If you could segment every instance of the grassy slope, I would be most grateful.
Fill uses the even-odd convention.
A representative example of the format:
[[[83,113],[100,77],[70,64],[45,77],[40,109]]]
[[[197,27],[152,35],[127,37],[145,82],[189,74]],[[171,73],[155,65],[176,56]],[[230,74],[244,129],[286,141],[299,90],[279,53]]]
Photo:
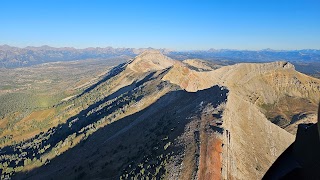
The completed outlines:
[[[62,113],[71,103],[64,103],[58,108],[54,105],[61,103],[62,100],[72,96],[78,94],[92,84],[97,82],[109,70],[109,66],[125,60],[125,59],[111,59],[107,60],[91,60],[85,61],[59,62],[44,64],[26,68],[8,69],[0,69],[0,130],[0,146],[8,145],[29,138],[58,124],[63,122],[69,116],[74,115],[77,111],[67,113],[62,115]]]
[[[21,115],[21,113],[13,113],[10,121],[11,123],[13,118],[19,117],[16,123],[16,129],[10,129],[10,132],[14,132],[12,137],[8,136],[11,143],[15,140],[19,142],[23,138],[28,138],[38,134],[32,139],[23,143],[8,147],[7,152],[14,152],[8,157],[2,157],[2,160],[9,162],[6,166],[5,170],[8,175],[14,171],[28,170],[41,165],[46,164],[56,157],[73,147],[77,146],[82,153],[81,147],[89,136],[102,127],[125,117],[136,113],[146,108],[169,91],[171,87],[166,84],[159,83],[161,78],[160,74],[152,74],[147,73],[141,74],[134,74],[129,71],[120,76],[116,76],[100,84],[79,98],[70,99],[57,106],[50,108],[44,108],[34,109],[28,113]],[[63,89],[67,92],[74,90],[76,93],[78,87],[85,89],[82,83],[88,82],[88,80],[80,80],[72,85],[68,82],[74,82],[73,77],[77,77],[76,73],[82,74],[83,72],[76,71],[73,75],[69,69],[67,77],[71,79],[63,79],[59,85],[50,87],[57,87]],[[124,161],[119,161],[120,164],[116,163],[105,162],[105,168],[111,172],[116,172],[125,166]],[[152,149],[155,145],[151,143],[157,143],[153,139],[136,140],[145,145],[144,141],[149,143],[147,152],[152,154]],[[121,152],[121,154],[114,157],[113,161],[118,161],[118,158],[125,158],[128,153],[137,154],[128,151],[132,148],[127,148],[129,149]],[[88,165],[85,172],[90,173],[94,166],[101,168],[103,164],[93,165],[95,163],[88,160]],[[106,150],[106,155],[114,154],[120,149],[126,147],[120,147],[120,143],[118,147],[114,147]],[[73,172],[72,176],[77,175],[81,176],[83,171],[79,170],[85,167],[71,167]],[[132,168],[129,165],[122,173],[126,175],[136,176],[140,173],[131,173]],[[179,106],[181,102],[178,101],[168,109],[171,110]],[[18,152],[22,154],[27,153],[23,158],[14,156]],[[152,133],[158,128],[151,128],[148,126],[140,129],[149,128]],[[141,115],[128,120],[130,124],[133,119],[141,119]],[[165,150],[171,144],[161,144]],[[9,122],[7,114],[2,121]],[[61,97],[60,100],[73,94],[73,93]],[[107,131],[111,137],[113,129],[111,128],[111,132]],[[53,82],[59,82],[59,76]],[[86,157],[90,157],[91,148]],[[58,127],[47,130],[51,127],[59,125]],[[179,116],[172,112],[172,116]],[[151,173],[155,169],[149,168]],[[3,123],[0,126],[8,126]],[[156,158],[162,158],[160,154]],[[157,133],[154,138],[158,138]],[[202,134],[201,138],[206,138]],[[205,163],[202,158],[201,163]],[[151,81],[154,78],[159,79]],[[169,89],[160,89],[164,87]],[[92,72],[96,72],[95,68]],[[47,90],[51,92],[49,87]],[[201,102],[197,102],[194,106]],[[126,137],[130,137],[129,133]],[[201,150],[205,150],[203,146]],[[96,82],[97,79],[92,81]],[[143,135],[138,137],[144,137]]]

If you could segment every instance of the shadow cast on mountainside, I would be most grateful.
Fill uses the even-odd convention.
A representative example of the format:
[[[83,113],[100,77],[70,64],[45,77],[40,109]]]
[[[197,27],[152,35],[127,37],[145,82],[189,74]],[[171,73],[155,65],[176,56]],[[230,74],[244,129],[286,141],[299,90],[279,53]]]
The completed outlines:
[[[297,134],[295,140],[277,159],[272,165],[266,173],[263,178],[264,180],[275,179],[320,179],[320,170],[320,134],[320,103],[318,109],[318,119],[317,123],[300,124],[298,125]]]
[[[116,66],[109,71],[104,78],[100,80],[96,83],[86,89],[80,94],[77,96],[75,97],[79,97],[88,92],[89,92],[104,82],[105,82],[111,78],[117,75],[123,71],[124,71],[126,66],[127,62],[123,63],[122,63]]]
[[[5,155],[24,154],[22,158],[19,163],[13,161],[7,166],[14,168],[23,165],[24,161],[23,160],[28,158],[33,159],[34,157],[38,159],[44,154],[52,149],[56,145],[61,141],[65,139],[70,135],[74,134],[79,135],[79,132],[82,128],[94,123],[121,108],[130,102],[132,99],[131,97],[134,92],[134,89],[144,83],[153,79],[154,72],[151,72],[142,79],[134,82],[130,85],[124,87],[120,89],[99,101],[91,105],[87,108],[83,110],[78,114],[69,118],[66,122],[55,127],[51,128],[45,133],[42,132],[34,137],[25,141],[21,143],[4,147],[0,149],[0,155]],[[115,99],[115,100],[110,102],[107,106],[99,109],[98,107],[109,101]],[[135,101],[138,101],[143,97],[141,96],[134,98]],[[44,151],[40,153],[39,150],[43,149],[48,146]],[[87,133],[85,131],[81,133]]]
[[[120,174],[128,172],[134,173],[138,173],[139,168],[138,164],[144,162],[151,163],[151,166],[146,167],[146,171],[154,173],[151,167],[158,166],[160,167],[157,177],[165,173],[161,163],[170,155],[179,154],[182,147],[169,145],[185,131],[186,126],[191,120],[190,116],[199,115],[200,109],[208,104],[216,107],[227,100],[228,90],[217,86],[211,88],[193,93],[182,90],[172,91],[163,96],[147,108],[119,120],[101,128],[92,134],[85,140],[81,142],[73,148],[68,150],[55,158],[48,164],[32,170],[28,172],[20,172],[14,177],[17,179],[39,179],[58,178],[67,179],[74,178],[78,179],[85,178],[94,178],[119,179]],[[85,118],[89,123],[109,113],[109,110],[101,112],[93,112],[92,117],[83,117],[83,112],[76,117]],[[76,129],[60,126],[76,133]],[[63,132],[58,136],[66,137]],[[55,143],[54,139],[51,143]]]

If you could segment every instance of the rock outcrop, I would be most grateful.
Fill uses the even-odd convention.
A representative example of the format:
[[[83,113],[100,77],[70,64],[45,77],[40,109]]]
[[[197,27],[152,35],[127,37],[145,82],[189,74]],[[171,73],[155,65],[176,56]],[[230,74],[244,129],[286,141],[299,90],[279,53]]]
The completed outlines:
[[[295,71],[294,66],[287,62],[281,62],[254,64],[239,64],[217,68],[206,66],[201,63],[188,61],[184,62],[176,61],[163,55],[157,51],[148,51],[139,55],[114,74],[108,79],[95,86],[79,98],[91,97],[90,94],[98,94],[96,102],[102,103],[91,106],[83,111],[89,114],[90,120],[97,118],[103,119],[90,133],[88,140],[58,156],[49,164],[26,174],[19,175],[31,178],[59,178],[68,177],[77,178],[82,177],[99,179],[132,178],[196,179],[261,179],[266,171],[276,159],[294,140],[294,136],[285,130],[271,122],[266,115],[270,109],[266,108],[277,103],[282,98],[293,98],[309,99],[311,103],[315,103],[320,95],[320,81]],[[79,128],[79,124],[67,126],[71,129]],[[78,119],[85,121],[85,117],[79,115]],[[24,147],[23,144],[16,148]]]

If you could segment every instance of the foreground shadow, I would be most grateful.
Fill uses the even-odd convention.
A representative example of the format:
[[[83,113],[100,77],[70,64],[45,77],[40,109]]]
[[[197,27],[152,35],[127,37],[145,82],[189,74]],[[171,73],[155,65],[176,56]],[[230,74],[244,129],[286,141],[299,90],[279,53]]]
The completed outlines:
[[[4,147],[0,149],[1,162],[2,164],[6,163],[7,167],[16,168],[25,165],[25,160],[41,159],[41,156],[46,153],[51,151],[58,143],[63,141],[69,136],[73,134],[77,136],[81,134],[85,134],[91,129],[84,129],[81,133],[80,130],[89,125],[95,123],[99,120],[113,113],[117,110],[122,108],[126,105],[132,100],[133,100],[132,95],[135,91],[134,89],[144,83],[153,79],[154,72],[150,72],[152,73],[147,74],[142,80],[135,81],[131,84],[120,89],[99,101],[91,105],[87,108],[83,110],[78,114],[67,119],[65,123],[59,125],[37,135],[32,138],[20,143]],[[134,98],[135,101],[139,101],[143,96],[139,96]],[[97,108],[107,102],[110,103],[106,106],[103,106],[103,108]],[[0,174],[4,174],[3,173],[0,167]]]
[[[272,165],[265,175],[264,175],[263,179],[267,180],[288,179],[320,179],[320,141],[319,137],[320,117],[320,105],[319,103],[318,118],[318,124],[300,124],[298,127],[296,138],[294,142],[284,151]]]
[[[80,97],[84,94],[89,92],[100,85],[101,84],[107,81],[111,78],[119,74],[123,71],[125,70],[127,64],[131,62],[129,60],[128,62],[122,63],[116,66],[109,71],[105,76],[105,77],[100,80],[96,83],[86,89],[80,94],[77,96],[75,97]]]
[[[124,173],[137,177],[141,171],[151,174],[156,174],[159,179],[165,172],[162,166],[163,162],[167,161],[169,156],[180,153],[182,147],[170,145],[176,139],[185,131],[186,126],[191,120],[190,116],[199,116],[199,112],[202,108],[209,104],[216,107],[227,100],[228,89],[215,86],[195,93],[190,93],[183,90],[172,91],[163,96],[154,103],[145,109],[110,124],[98,130],[73,148],[55,158],[48,164],[31,171],[17,174],[13,179],[83,179],[101,178],[106,179],[119,179],[121,174]],[[122,104],[117,104],[117,106],[108,106],[88,116],[84,116],[92,107],[85,110],[67,121],[69,122],[76,118],[81,125],[75,124],[68,128],[67,124],[57,127],[48,140],[42,143],[48,144],[52,144],[52,146],[60,140],[67,137],[67,134],[77,133],[83,124],[89,124],[100,119],[114,111],[122,106]],[[128,89],[126,96],[123,100],[131,96],[132,87],[124,87]],[[145,167],[139,166],[143,162],[149,165]],[[157,169],[157,172],[153,172],[156,168],[152,167],[162,167]],[[145,173],[144,177],[149,176]],[[145,77],[150,79],[150,76]]]

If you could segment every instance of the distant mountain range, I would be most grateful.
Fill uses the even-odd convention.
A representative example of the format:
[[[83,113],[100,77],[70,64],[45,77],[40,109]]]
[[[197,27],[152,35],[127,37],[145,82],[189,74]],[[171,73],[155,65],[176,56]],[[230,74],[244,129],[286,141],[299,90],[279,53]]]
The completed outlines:
[[[303,62],[307,61],[310,62],[318,62],[320,59],[320,50],[311,49],[295,50],[275,50],[269,49],[259,50],[253,51],[255,50],[240,50],[224,49],[218,50],[214,49],[210,49],[206,51],[197,51],[175,52],[170,52],[170,56],[174,56],[176,59],[195,58],[205,59],[212,58],[226,59],[234,61],[259,62],[266,62],[283,60],[295,62]]]
[[[154,50],[149,50],[124,63],[114,67],[99,81],[78,94],[54,106],[33,113],[15,121],[7,115],[1,122],[3,128],[5,122],[16,123],[10,131],[3,131],[4,144],[0,147],[0,170],[2,179],[85,179],[243,179],[260,179],[277,158],[294,140],[294,135],[299,124],[315,123],[317,106],[320,90],[320,80],[297,72],[291,63],[283,61],[268,63],[243,63],[227,66],[218,67],[214,63],[196,60],[177,61]],[[40,115],[43,119],[33,120]]]
[[[24,48],[14,47],[6,45],[2,45],[0,48],[0,67],[5,68],[13,68],[30,66],[49,62],[81,60],[90,59],[104,59],[113,57],[124,56],[134,57],[138,54],[148,49],[154,49],[152,48],[115,48],[111,47],[99,48],[101,47],[93,48],[78,49],[70,47],[56,48],[48,46],[34,47],[29,46]],[[196,58],[211,60],[225,60],[237,62],[241,61],[244,62],[266,62],[283,60],[293,62],[320,62],[320,50],[311,49],[299,50],[277,50],[267,49],[255,51],[251,50],[237,50],[223,49],[219,50],[213,49],[198,51],[177,51],[166,49],[158,49],[164,54],[172,58],[180,60]]]
[[[0,48],[0,67],[10,68],[23,67],[45,63],[51,62],[62,61],[84,60],[89,59],[103,59],[116,57],[121,56],[128,56],[133,57],[142,52],[151,48],[141,48],[137,49],[133,48],[114,48],[110,47],[102,48],[96,47],[98,48],[93,48],[77,49],[70,47],[56,48],[48,46],[34,47],[29,46],[24,48],[14,47],[6,45],[2,45]],[[166,52],[163,49],[162,52]]]

